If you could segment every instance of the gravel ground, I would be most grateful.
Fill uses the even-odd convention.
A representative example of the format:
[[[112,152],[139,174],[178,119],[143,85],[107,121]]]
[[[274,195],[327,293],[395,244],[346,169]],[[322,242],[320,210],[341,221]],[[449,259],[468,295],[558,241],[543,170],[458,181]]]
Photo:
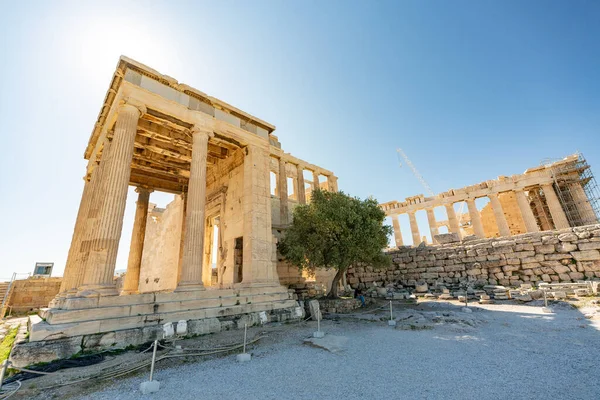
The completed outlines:
[[[486,305],[476,309],[468,316],[485,322],[459,330],[455,325],[436,325],[435,329],[414,331],[394,329],[383,322],[343,320],[322,322],[322,329],[330,334],[348,337],[348,348],[341,353],[334,354],[301,343],[316,328],[310,324],[287,330],[275,340],[266,340],[254,348],[252,362],[238,364],[233,355],[159,370],[154,374],[162,386],[158,393],[144,396],[138,391],[139,383],[147,379],[145,375],[120,380],[98,392],[75,398],[100,400],[139,399],[316,399],[414,398],[419,399],[534,399],[541,398],[564,399],[600,399],[600,382],[597,378],[597,367],[600,354],[600,318],[585,319],[584,314],[595,310],[578,310],[568,307],[555,307],[555,314],[544,314],[539,307],[515,305]],[[421,310],[447,310],[450,305],[431,302],[420,305]],[[452,306],[455,311],[461,308]]]

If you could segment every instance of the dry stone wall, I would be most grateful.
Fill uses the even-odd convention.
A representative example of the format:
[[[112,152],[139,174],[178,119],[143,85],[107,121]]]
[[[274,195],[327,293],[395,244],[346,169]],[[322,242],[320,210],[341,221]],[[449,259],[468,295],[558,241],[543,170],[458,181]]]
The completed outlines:
[[[389,252],[393,260],[392,266],[386,269],[375,269],[369,266],[350,268],[347,275],[348,283],[354,288],[366,288],[394,283],[406,286],[415,286],[417,282],[426,282],[430,284],[442,283],[447,285],[464,283],[515,286],[525,283],[548,282],[573,282],[584,280],[600,279],[600,224],[588,226],[524,234],[507,238],[482,239],[456,243],[451,243],[435,246],[405,247]]]

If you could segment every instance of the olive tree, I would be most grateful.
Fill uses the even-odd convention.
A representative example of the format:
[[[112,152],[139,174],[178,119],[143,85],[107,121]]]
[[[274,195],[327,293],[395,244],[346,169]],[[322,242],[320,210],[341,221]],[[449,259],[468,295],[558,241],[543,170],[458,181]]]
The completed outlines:
[[[388,266],[392,260],[383,251],[388,242],[388,237],[391,233],[391,227],[382,225],[386,214],[379,207],[377,201],[371,197],[363,200],[356,197],[352,197],[342,192],[332,192],[318,189],[312,192],[311,203],[304,205],[298,205],[293,212],[293,221],[277,247],[285,260],[298,267],[313,272],[316,268],[333,269],[337,270],[327,297],[337,298],[339,281],[350,266],[361,264],[367,264],[375,267]]]

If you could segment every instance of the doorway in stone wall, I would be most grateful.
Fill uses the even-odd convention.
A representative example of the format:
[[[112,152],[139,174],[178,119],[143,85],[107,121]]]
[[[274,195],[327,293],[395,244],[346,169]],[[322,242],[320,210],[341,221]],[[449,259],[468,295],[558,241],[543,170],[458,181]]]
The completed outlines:
[[[235,239],[234,262],[234,270],[233,283],[241,283],[243,280],[243,237],[239,237]]]

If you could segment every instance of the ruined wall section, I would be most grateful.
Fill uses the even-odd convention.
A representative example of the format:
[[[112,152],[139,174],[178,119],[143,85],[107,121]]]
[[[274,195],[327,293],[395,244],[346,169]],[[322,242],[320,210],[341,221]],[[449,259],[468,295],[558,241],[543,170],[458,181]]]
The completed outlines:
[[[173,290],[177,285],[177,273],[179,261],[183,214],[183,202],[180,196],[176,196],[174,201],[168,204],[165,209],[150,209],[147,221],[139,283],[139,291],[142,293],[166,290]]]
[[[480,239],[466,242],[416,248],[403,247],[389,253],[394,262],[389,268],[376,270],[370,266],[350,268],[348,272],[348,283],[354,288],[380,286],[390,283],[400,283],[407,286],[414,286],[416,282],[424,281],[430,284],[440,283],[451,284],[470,282],[474,285],[481,284],[519,285],[526,282],[574,282],[579,280],[600,279],[600,225],[585,226],[560,230],[529,233],[507,238]]]
[[[50,301],[54,298],[59,291],[63,279],[59,277],[41,278],[36,277],[23,280],[15,280],[10,294],[10,298],[7,303],[11,308],[11,314],[18,314],[40,309],[47,306]]]

